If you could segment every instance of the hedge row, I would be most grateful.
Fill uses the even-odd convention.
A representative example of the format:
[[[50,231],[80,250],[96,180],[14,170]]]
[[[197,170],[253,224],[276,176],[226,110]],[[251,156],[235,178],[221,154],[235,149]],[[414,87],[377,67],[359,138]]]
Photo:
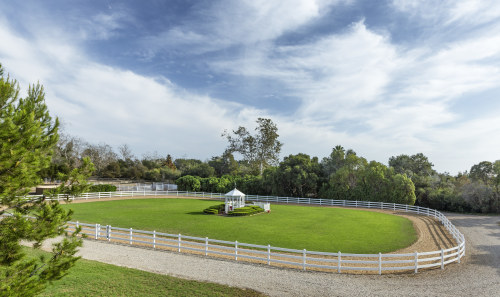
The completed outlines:
[[[247,206],[240,208],[236,208],[235,210],[231,211],[228,212],[228,215],[235,216],[246,216],[255,214],[263,212],[265,211],[261,207],[254,205],[249,205],[251,206]]]
[[[221,204],[217,205],[211,206],[207,208],[203,211],[206,214],[219,214],[223,213],[225,208],[225,204]]]
[[[90,186],[89,191],[90,192],[114,192],[118,189],[117,188],[115,185],[107,184],[101,184],[97,185],[94,185]]]
[[[251,215],[265,211],[261,207],[254,205],[249,205],[251,206],[247,206],[233,210],[228,212],[228,215],[233,216],[246,216]],[[225,204],[220,204],[218,205],[214,205],[207,208],[202,211],[206,214],[220,214],[224,213],[225,208]]]

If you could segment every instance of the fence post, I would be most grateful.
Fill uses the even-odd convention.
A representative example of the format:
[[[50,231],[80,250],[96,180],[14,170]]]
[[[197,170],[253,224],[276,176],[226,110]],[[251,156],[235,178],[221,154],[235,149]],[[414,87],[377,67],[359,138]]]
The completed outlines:
[[[157,248],[156,247],[156,232],[154,229],[153,234],[153,249]]]
[[[235,244],[235,260],[238,260],[238,242],[236,239]]]
[[[267,253],[268,251],[267,260],[267,264],[270,265],[271,254],[270,249],[270,244],[268,244]]]
[[[338,255],[338,272],[340,275],[341,271],[341,253],[339,250]]]
[[[79,221],[77,221],[76,224],[76,228],[80,227],[79,226]]]
[[[444,267],[444,251],[445,250],[441,249],[441,268],[443,271]]]
[[[418,252],[415,252],[415,264],[414,262],[415,268],[415,274],[418,273]]]
[[[132,239],[133,241],[133,233],[132,228],[130,228],[129,235],[129,244],[131,245],[133,244]]]
[[[108,240],[109,241],[110,241],[111,231],[111,227],[110,225],[106,225],[106,237]]]
[[[379,251],[379,257],[378,270],[380,276],[382,272],[382,255]]]
[[[179,232],[178,237],[178,252],[181,252],[181,235]]]
[[[458,255],[458,259],[457,263],[461,264],[460,263],[461,261],[461,248],[459,244],[457,251]]]
[[[205,256],[209,255],[208,254],[208,237],[206,237],[205,240]]]
[[[305,248],[303,251],[303,270],[306,270],[306,252],[307,252]]]
[[[97,240],[99,238],[99,234],[100,226],[99,224],[96,224],[95,229],[95,239]]]

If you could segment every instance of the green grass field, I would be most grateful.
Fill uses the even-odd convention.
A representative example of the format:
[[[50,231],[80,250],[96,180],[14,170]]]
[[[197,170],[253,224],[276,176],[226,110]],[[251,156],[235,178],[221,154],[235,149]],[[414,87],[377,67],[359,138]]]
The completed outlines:
[[[127,200],[105,201],[65,205],[64,207],[74,209],[73,221],[97,223],[119,227],[164,232],[233,241],[290,248],[320,251],[356,253],[384,253],[394,251],[408,246],[416,240],[417,236],[411,221],[399,216],[361,210],[336,208],[284,205],[271,205],[271,212],[247,217],[227,217],[203,214],[202,210],[207,207],[222,202],[214,201],[187,199],[131,199]]]
[[[63,278],[48,285],[45,291],[38,295],[39,297],[50,296],[72,296],[76,297],[83,296],[170,296],[265,296],[253,290],[236,288],[212,283],[181,279],[169,276],[156,274],[128,268],[116,266],[88,260],[80,259],[73,268],[71,268],[68,275]],[[34,256],[45,252],[26,248],[29,254]]]

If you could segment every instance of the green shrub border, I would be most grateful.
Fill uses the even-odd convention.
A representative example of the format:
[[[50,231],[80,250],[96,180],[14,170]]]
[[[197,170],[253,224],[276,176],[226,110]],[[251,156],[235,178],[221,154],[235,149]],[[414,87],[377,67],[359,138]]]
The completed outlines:
[[[240,208],[238,208],[232,211],[229,211],[228,214],[230,216],[247,216],[259,213],[264,212],[264,209],[256,205],[250,205]],[[202,211],[205,212],[203,213],[212,215],[213,214],[223,214],[225,209],[225,204],[220,204],[218,205],[214,205],[207,208]]]

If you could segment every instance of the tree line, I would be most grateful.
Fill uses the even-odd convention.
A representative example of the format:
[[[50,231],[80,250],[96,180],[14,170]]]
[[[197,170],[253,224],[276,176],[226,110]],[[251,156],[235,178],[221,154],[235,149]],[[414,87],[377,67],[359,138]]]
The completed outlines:
[[[221,135],[228,140],[228,146],[222,154],[206,160],[183,158],[174,159],[169,153],[162,157],[157,152],[146,154],[140,159],[134,156],[126,144],[119,147],[116,154],[108,144],[93,145],[74,137],[63,135],[57,145],[51,165],[44,174],[48,177],[56,177],[59,172],[66,172],[78,165],[83,157],[90,157],[96,168],[95,175],[104,178],[125,178],[137,180],[175,182],[181,190],[212,192],[226,192],[237,186],[241,191],[251,194],[322,198],[345,200],[378,201],[411,204],[443,210],[463,212],[500,212],[500,160],[492,162],[484,161],[472,166],[469,170],[453,176],[448,173],[439,173],[434,170],[433,165],[424,154],[400,155],[389,158],[387,165],[376,161],[368,161],[351,149],[346,149],[339,145],[333,147],[331,154],[321,159],[302,153],[288,155],[280,160],[279,156],[282,144],[279,140],[278,128],[272,120],[259,118],[253,135],[245,126]]]

